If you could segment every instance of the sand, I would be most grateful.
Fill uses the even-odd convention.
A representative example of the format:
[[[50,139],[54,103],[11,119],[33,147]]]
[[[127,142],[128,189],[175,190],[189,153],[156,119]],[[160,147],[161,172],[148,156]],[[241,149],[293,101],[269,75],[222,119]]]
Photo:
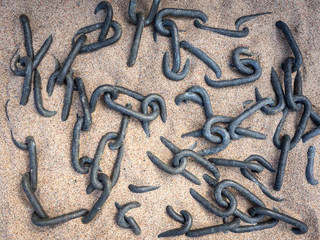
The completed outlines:
[[[31,223],[32,208],[21,187],[21,176],[28,171],[28,153],[15,147],[10,138],[10,127],[19,141],[24,141],[26,136],[32,135],[36,141],[39,166],[39,180],[36,194],[48,215],[52,217],[82,208],[91,208],[100,195],[98,190],[87,196],[85,190],[90,178],[74,171],[70,161],[72,132],[77,113],[82,114],[78,97],[75,93],[68,121],[61,122],[61,113],[65,86],[57,86],[51,98],[45,91],[47,81],[54,69],[53,55],[62,63],[70,50],[72,36],[79,28],[102,21],[106,15],[102,12],[94,16],[94,10],[99,1],[4,1],[0,4],[0,57],[1,61],[0,114],[0,239],[157,239],[158,233],[181,226],[166,214],[165,207],[170,204],[176,211],[187,210],[193,215],[193,229],[222,224],[220,218],[208,212],[193,199],[189,193],[191,187],[208,198],[213,192],[202,179],[205,169],[190,160],[187,169],[201,179],[201,186],[195,185],[179,175],[169,175],[158,169],[147,157],[146,151],[150,151],[167,163],[173,156],[160,141],[160,136],[164,136],[182,149],[191,147],[197,140],[196,151],[210,145],[205,139],[179,137],[184,133],[201,128],[205,120],[202,107],[192,103],[175,106],[174,98],[194,84],[204,87],[210,93],[214,114],[236,116],[244,110],[242,103],[248,100],[255,100],[253,88],[258,87],[262,95],[275,98],[270,81],[271,67],[275,67],[283,82],[283,74],[279,65],[289,56],[293,56],[282,33],[274,25],[277,20],[285,21],[292,31],[304,57],[302,68],[304,94],[312,101],[314,110],[319,113],[319,62],[320,4],[319,0],[295,1],[242,0],[238,1],[162,1],[160,7],[196,9],[204,11],[210,17],[206,25],[234,29],[234,22],[239,16],[269,11],[273,13],[243,24],[251,29],[247,38],[234,39],[197,29],[193,25],[193,19],[174,19],[180,31],[180,40],[186,40],[203,50],[218,63],[222,71],[222,80],[241,76],[229,67],[232,51],[239,46],[246,46],[255,54],[253,58],[261,64],[263,71],[261,78],[256,82],[239,87],[214,89],[205,84],[204,74],[214,78],[214,72],[189,52],[181,50],[182,64],[189,58],[191,62],[190,72],[184,80],[177,82],[166,79],[162,72],[162,60],[164,52],[171,49],[170,39],[159,35],[157,44],[152,39],[153,28],[149,26],[144,29],[136,65],[130,69],[126,65],[135,29],[128,19],[128,1],[110,1],[113,7],[114,19],[122,25],[123,33],[121,39],[116,44],[93,53],[78,56],[73,65],[75,76],[83,78],[88,96],[101,84],[120,85],[144,94],[157,93],[163,96],[166,101],[168,120],[165,124],[158,118],[150,124],[151,138],[147,139],[139,121],[131,118],[125,142],[125,149],[119,181],[101,210],[90,224],[82,224],[80,218],[52,227],[37,227]],[[256,185],[243,177],[238,169],[220,167],[221,179],[231,179],[241,183],[262,199],[268,208],[276,207],[279,211],[305,222],[309,227],[308,233],[300,236],[292,234],[290,225],[282,222],[272,229],[245,234],[219,233],[197,239],[319,239],[320,187],[308,184],[305,175],[308,147],[314,145],[320,150],[319,136],[305,144],[301,142],[290,152],[283,186],[280,192],[272,191],[275,175],[267,171],[259,174],[260,179],[275,196],[286,198],[283,202],[275,202],[265,196]],[[38,68],[42,78],[42,90],[44,106],[48,109],[59,111],[53,118],[46,118],[39,115],[35,108],[32,91],[27,106],[19,106],[23,78],[13,75],[9,67],[10,58],[20,45],[20,55],[25,56],[23,34],[19,19],[20,14],[27,14],[31,23],[35,52],[51,33],[54,41],[48,53]],[[251,155],[256,154],[263,156],[276,168],[280,153],[272,143],[273,134],[282,114],[269,116],[258,112],[242,123],[242,127],[248,127],[266,134],[268,140],[262,141],[246,138],[232,142],[227,149],[213,156],[230,159],[244,160]],[[100,138],[107,132],[119,130],[121,115],[100,102],[93,114],[93,123],[90,131],[81,133],[80,156],[93,156]],[[141,226],[142,234],[136,237],[131,230],[119,228],[115,221],[115,202],[122,204],[131,201],[139,201],[142,206],[129,212]],[[143,194],[132,193],[128,189],[128,184],[145,185],[161,185],[159,190]],[[110,175],[116,152],[105,151],[101,165],[104,172]],[[283,131],[292,135],[302,113],[291,112]],[[245,211],[252,205],[237,194],[239,209]],[[315,177],[320,179],[320,165],[318,161],[320,155],[318,150],[315,156]],[[129,101],[137,110],[139,103],[122,95],[117,102],[124,104]],[[151,1],[138,1],[138,8],[147,13]],[[8,110],[10,122],[6,119],[4,108],[6,100],[10,99]],[[88,41],[94,41],[100,33],[96,32],[88,36]],[[170,239],[188,239],[184,235]],[[315,127],[310,121],[307,130]]]

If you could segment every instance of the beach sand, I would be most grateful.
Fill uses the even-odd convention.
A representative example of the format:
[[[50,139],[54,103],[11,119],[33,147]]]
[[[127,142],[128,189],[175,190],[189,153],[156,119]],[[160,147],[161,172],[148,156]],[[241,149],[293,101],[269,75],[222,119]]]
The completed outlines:
[[[181,149],[187,149],[197,142],[196,150],[211,146],[209,142],[201,138],[181,138],[182,134],[201,128],[205,121],[202,107],[191,102],[177,106],[174,101],[175,97],[195,84],[204,87],[210,95],[214,114],[234,117],[244,111],[243,102],[250,100],[255,101],[254,88],[258,87],[263,97],[275,98],[269,78],[273,66],[283,82],[283,73],[280,66],[285,59],[293,55],[282,33],[274,25],[280,19],[288,24],[303,54],[304,62],[301,68],[303,79],[303,94],[312,101],[314,110],[320,115],[319,82],[320,70],[318,66],[320,54],[320,2],[316,0],[297,1],[242,0],[212,1],[161,1],[160,8],[181,8],[202,10],[208,17],[207,26],[235,29],[234,21],[241,16],[269,11],[273,14],[259,17],[244,24],[251,31],[246,38],[230,38],[195,28],[192,19],[173,18],[179,28],[180,40],[185,40],[204,51],[220,66],[222,73],[221,80],[243,76],[230,68],[232,52],[238,46],[248,47],[254,54],[253,58],[259,62],[263,71],[259,81],[242,86],[218,89],[210,88],[204,81],[205,74],[215,80],[215,75],[206,65],[189,52],[181,50],[182,65],[188,57],[191,63],[188,77],[178,82],[168,80],[162,73],[162,59],[165,51],[171,51],[171,39],[158,34],[158,42],[153,42],[153,26],[148,26],[144,28],[136,64],[130,68],[126,65],[136,26],[129,22],[128,11],[129,1],[110,1],[114,12],[113,19],[122,25],[122,38],[115,44],[93,53],[78,55],[72,67],[75,76],[83,79],[89,98],[97,87],[103,84],[119,85],[146,95],[153,93],[161,94],[166,102],[168,118],[164,124],[159,117],[150,123],[151,137],[147,138],[138,120],[131,118],[125,140],[125,150],[119,180],[102,209],[91,223],[83,225],[80,218],[52,227],[37,227],[30,221],[33,210],[22,189],[21,182],[22,175],[28,171],[28,153],[17,148],[10,138],[10,128],[17,140],[24,141],[27,136],[32,135],[36,141],[38,162],[38,188],[36,195],[49,216],[53,217],[83,208],[90,209],[102,192],[96,191],[89,195],[85,192],[90,176],[77,173],[71,165],[71,147],[72,133],[77,114],[82,114],[79,98],[75,91],[68,121],[62,122],[61,117],[65,86],[57,86],[50,98],[45,91],[48,79],[54,70],[54,56],[62,63],[71,49],[71,40],[75,32],[82,27],[103,21],[105,17],[103,10],[94,16],[94,10],[99,1],[0,1],[0,65],[0,137],[0,239],[156,239],[159,233],[182,226],[166,214],[165,207],[170,204],[177,212],[185,210],[190,212],[193,217],[193,229],[222,224],[222,219],[207,211],[190,196],[189,189],[193,188],[213,202],[212,191],[201,177],[209,171],[190,160],[187,169],[201,179],[201,185],[197,186],[180,175],[169,175],[157,168],[147,157],[146,152],[150,151],[163,161],[169,162],[173,155],[160,141],[160,136],[164,136]],[[240,183],[254,193],[271,209],[275,207],[281,212],[305,222],[310,229],[305,235],[294,235],[289,224],[281,222],[274,228],[258,232],[246,233],[219,233],[197,239],[319,239],[320,194],[319,187],[308,184],[305,175],[308,147],[314,145],[318,150],[315,156],[315,177],[320,179],[320,147],[319,136],[304,144],[300,142],[289,154],[283,187],[278,193],[272,189],[276,175],[266,170],[258,174],[259,178],[275,196],[285,198],[284,202],[275,202],[264,195],[257,185],[242,176],[238,168],[219,167],[222,179],[231,179]],[[30,20],[33,37],[33,44],[35,53],[51,33],[54,42],[38,68],[42,79],[42,91],[44,106],[50,110],[57,110],[57,114],[51,118],[42,117],[36,110],[32,91],[27,106],[19,106],[23,79],[10,71],[9,62],[14,52],[19,47],[21,56],[25,56],[23,33],[19,19],[20,14],[26,14]],[[254,154],[264,156],[276,170],[280,152],[272,143],[273,134],[282,114],[266,115],[259,111],[240,125],[263,133],[268,137],[265,141],[246,138],[231,142],[227,149],[210,157],[243,160]],[[118,131],[122,115],[100,102],[92,115],[93,123],[89,131],[81,132],[80,147],[80,156],[93,157],[100,139],[107,132]],[[115,221],[116,210],[115,203],[125,204],[130,201],[141,202],[141,207],[129,211],[126,215],[134,217],[141,228],[141,235],[135,236],[131,230],[120,228]],[[302,113],[290,112],[282,133],[293,135]],[[106,150],[101,162],[102,171],[110,175],[117,151]],[[131,193],[128,189],[128,184],[145,185],[161,185],[159,190],[142,194]],[[245,212],[253,205],[234,190],[238,203],[238,208]],[[117,102],[124,105],[128,102],[133,105],[133,109],[138,110],[139,102],[121,94]],[[152,1],[137,1],[138,10],[147,13]],[[99,32],[88,34],[88,43],[97,40]],[[9,123],[5,114],[5,104],[8,99]],[[169,239],[187,239],[186,235]],[[309,121],[307,131],[315,126]]]

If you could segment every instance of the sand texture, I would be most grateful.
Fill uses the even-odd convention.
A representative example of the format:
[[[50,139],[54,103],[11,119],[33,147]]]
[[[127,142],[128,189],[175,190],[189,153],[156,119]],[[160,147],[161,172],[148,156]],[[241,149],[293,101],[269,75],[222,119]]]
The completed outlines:
[[[314,111],[320,114],[319,84],[320,32],[320,0],[287,1],[253,0],[199,1],[193,0],[161,1],[160,8],[176,8],[197,9],[206,13],[209,18],[206,25],[230,29],[235,29],[234,22],[240,16],[256,13],[271,11],[272,15],[266,15],[243,24],[251,30],[246,38],[230,38],[195,28],[192,19],[182,18],[173,18],[179,28],[180,40],[186,40],[205,51],[220,66],[222,73],[221,80],[243,76],[230,67],[232,52],[238,46],[248,47],[254,54],[253,58],[259,62],[263,70],[260,79],[253,83],[237,87],[215,89],[208,86],[203,79],[206,73],[211,79],[216,79],[214,72],[188,51],[181,50],[181,65],[189,58],[191,63],[188,76],[180,82],[169,81],[162,73],[162,60],[164,52],[171,51],[171,39],[158,34],[158,42],[153,42],[153,26],[148,26],[144,29],[136,64],[130,68],[126,65],[136,26],[129,22],[128,11],[129,1],[111,1],[114,14],[113,19],[122,25],[122,38],[115,44],[95,52],[79,55],[72,66],[75,76],[83,79],[89,98],[97,87],[103,84],[120,85],[146,95],[152,93],[160,94],[166,101],[168,118],[165,124],[158,118],[150,124],[151,137],[147,138],[138,120],[132,118],[129,123],[119,181],[101,210],[90,224],[83,224],[79,218],[53,227],[37,227],[30,221],[33,210],[21,186],[22,175],[28,171],[28,153],[17,148],[10,138],[10,127],[18,141],[24,141],[27,136],[32,135],[36,141],[38,162],[38,188],[36,194],[48,215],[52,217],[82,208],[90,209],[101,194],[98,190],[87,196],[85,189],[89,183],[89,175],[78,174],[71,165],[71,147],[72,131],[78,114],[83,114],[77,91],[75,92],[68,120],[63,122],[61,118],[65,86],[56,86],[52,96],[46,94],[47,81],[54,69],[54,56],[62,63],[71,49],[71,40],[75,32],[82,27],[103,21],[105,17],[103,10],[94,16],[94,10],[99,1],[11,1],[1,0],[0,8],[0,154],[0,239],[157,239],[157,234],[182,225],[166,215],[165,207],[170,204],[176,211],[187,210],[193,217],[193,229],[220,224],[222,220],[205,209],[190,196],[189,189],[193,188],[213,202],[212,191],[202,178],[203,173],[211,174],[201,166],[190,160],[187,169],[202,180],[199,187],[180,175],[169,175],[157,168],[147,157],[146,152],[150,151],[163,161],[169,162],[173,155],[160,141],[160,136],[164,136],[182,149],[187,149],[197,141],[196,151],[213,144],[202,138],[181,138],[182,134],[201,128],[205,120],[202,107],[191,102],[177,106],[174,101],[175,97],[195,84],[204,87],[210,95],[214,114],[235,117],[245,109],[242,103],[249,99],[255,102],[254,89],[258,87],[263,97],[275,97],[270,81],[271,66],[275,68],[283,84],[283,72],[280,66],[286,58],[293,55],[283,35],[274,25],[280,19],[288,24],[303,54],[304,62],[301,68],[303,79],[303,94],[312,101]],[[285,198],[284,202],[275,202],[264,195],[257,185],[242,176],[238,168],[219,167],[222,179],[231,179],[242,184],[259,197],[269,209],[275,207],[281,212],[305,222],[310,230],[304,235],[293,235],[290,225],[281,222],[274,228],[258,232],[238,234],[232,233],[219,233],[197,239],[319,239],[320,194],[319,187],[308,184],[305,175],[308,147],[314,144],[317,149],[314,170],[316,178],[320,178],[320,147],[319,136],[304,144],[300,141],[296,147],[290,151],[282,190],[277,192],[272,189],[276,175],[265,170],[258,174],[259,178],[275,196]],[[20,14],[26,14],[30,19],[33,36],[33,46],[36,53],[48,35],[53,34],[53,44],[38,68],[41,74],[43,102],[45,108],[59,112],[51,118],[42,117],[35,108],[33,90],[26,106],[19,105],[24,78],[14,75],[9,69],[10,58],[19,46],[21,56],[25,56],[24,38],[19,18]],[[240,125],[266,134],[268,138],[264,141],[247,138],[231,142],[226,150],[211,156],[229,159],[244,160],[252,154],[263,155],[276,169],[280,152],[272,143],[273,134],[282,114],[266,115],[259,111]],[[80,147],[80,156],[93,157],[100,139],[107,132],[118,131],[121,119],[121,114],[109,108],[100,100],[92,116],[93,123],[89,131],[81,132]],[[128,212],[128,216],[133,216],[141,228],[141,236],[135,236],[131,230],[120,228],[115,221],[116,210],[115,201],[124,204],[130,201],[138,201],[142,206]],[[302,112],[290,112],[282,133],[293,135]],[[107,148],[100,163],[104,172],[110,176],[116,153]],[[145,185],[161,185],[159,190],[143,194],[131,193],[128,188],[128,184]],[[252,205],[234,190],[239,209],[246,212]],[[123,105],[129,102],[138,111],[139,102],[121,94],[117,102]],[[147,12],[152,1],[137,1],[138,11]],[[99,32],[93,32],[88,37],[88,43],[97,40]],[[7,99],[10,121],[6,120],[5,105]],[[309,121],[307,131],[314,128],[313,122]],[[189,239],[185,235],[168,239]]]

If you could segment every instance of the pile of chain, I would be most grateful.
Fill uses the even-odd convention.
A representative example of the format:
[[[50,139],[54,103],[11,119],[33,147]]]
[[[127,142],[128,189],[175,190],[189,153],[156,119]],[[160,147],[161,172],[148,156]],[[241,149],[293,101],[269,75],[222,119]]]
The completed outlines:
[[[87,189],[87,195],[96,190],[102,191],[101,195],[90,211],[83,209],[52,218],[47,215],[36,196],[38,171],[37,164],[36,144],[33,136],[28,136],[24,143],[16,140],[11,132],[13,141],[17,147],[28,152],[30,172],[25,173],[22,180],[22,186],[34,210],[31,220],[36,226],[47,226],[65,222],[75,218],[82,217],[82,223],[90,223],[108,198],[112,189],[117,183],[120,173],[121,163],[124,152],[124,141],[130,117],[140,120],[143,128],[148,137],[150,136],[149,123],[154,120],[160,115],[163,122],[166,122],[167,117],[165,101],[160,95],[150,94],[146,96],[122,87],[105,84],[96,88],[89,101],[86,92],[84,82],[80,77],[73,78],[72,64],[78,54],[92,52],[111,45],[118,41],[122,34],[121,25],[112,20],[112,6],[107,2],[103,1],[96,6],[95,14],[104,8],[108,13],[103,23],[94,24],[78,30],[72,40],[72,48],[67,58],[62,65],[55,58],[56,64],[55,70],[48,80],[47,90],[48,96],[52,95],[55,85],[66,85],[66,89],[61,117],[63,121],[68,119],[74,90],[78,92],[82,108],[83,116],[78,115],[73,130],[71,161],[74,169],[79,173],[86,174],[90,173],[90,183]],[[20,104],[26,106],[31,91],[32,77],[34,86],[34,99],[37,110],[44,117],[53,117],[58,112],[45,109],[42,103],[40,74],[37,68],[51,46],[52,36],[48,38],[35,56],[32,41],[32,33],[28,17],[21,14],[20,19],[24,31],[27,56],[20,58],[17,49],[11,60],[11,70],[17,76],[24,76],[24,81]],[[108,132],[101,138],[93,159],[87,156],[79,157],[79,146],[81,130],[88,131],[92,123],[92,113],[102,95],[106,105],[122,114],[122,119],[119,132]],[[117,156],[110,176],[100,171],[100,162],[107,144],[110,151],[117,151]],[[140,111],[134,111],[129,103],[123,106],[115,102],[120,94],[124,94],[141,102]],[[97,42],[84,45],[86,41],[86,34],[100,29],[100,34]],[[129,218],[122,216],[121,220],[131,227],[136,234],[140,234],[139,226]],[[106,39],[110,27],[114,29],[114,36]],[[125,212],[119,208],[119,212]],[[151,111],[147,112],[150,106]],[[19,67],[19,63],[23,68]],[[7,116],[9,121],[8,111]]]
[[[281,190],[289,151],[293,149],[301,139],[306,142],[320,133],[320,117],[313,111],[311,101],[302,93],[302,78],[300,70],[303,61],[301,52],[289,28],[284,22],[278,21],[275,26],[283,32],[295,57],[288,57],[282,65],[284,76],[284,92],[276,70],[271,70],[271,82],[278,99],[263,98],[258,90],[255,91],[256,103],[235,117],[214,114],[208,92],[200,86],[192,86],[175,98],[176,105],[190,101],[203,107],[206,120],[202,128],[182,135],[182,137],[203,137],[214,145],[198,151],[191,149],[180,149],[164,137],[160,140],[174,155],[169,165],[150,152],[147,152],[149,159],[167,174],[179,174],[197,185],[201,184],[200,179],[186,169],[189,159],[196,161],[212,174],[215,179],[204,173],[203,178],[214,191],[214,199],[220,207],[214,205],[191,187],[189,192],[195,200],[208,210],[223,220],[223,224],[192,230],[192,216],[187,210],[182,210],[179,215],[170,205],[166,208],[168,215],[177,222],[181,223],[182,227],[162,233],[157,237],[177,236],[185,234],[191,238],[219,232],[233,232],[238,233],[256,231],[274,227],[281,221],[293,225],[292,231],[296,234],[302,234],[308,231],[307,225],[300,221],[273,209],[266,208],[261,199],[240,184],[230,179],[220,180],[219,166],[239,168],[243,176],[258,185],[264,194],[275,201],[281,201],[285,199],[274,197],[253,173],[259,173],[265,170],[276,173],[275,190]],[[94,13],[105,10],[106,14],[104,22],[98,23],[79,29],[74,35],[70,52],[61,65],[56,58],[55,70],[48,80],[47,92],[50,97],[56,85],[66,85],[61,118],[64,121],[68,119],[74,91],[78,91],[83,116],[78,115],[73,131],[71,160],[74,170],[81,174],[88,174],[91,179],[86,191],[88,195],[95,190],[101,191],[101,195],[90,210],[82,209],[56,217],[49,217],[41,205],[36,195],[38,170],[37,163],[36,142],[32,136],[27,136],[24,142],[17,141],[11,132],[14,144],[19,148],[29,153],[29,171],[23,175],[22,182],[23,189],[34,210],[31,219],[36,226],[47,226],[65,222],[82,216],[82,222],[86,224],[92,221],[108,198],[120,175],[121,162],[124,154],[124,142],[130,118],[134,118],[140,121],[146,136],[150,137],[150,122],[159,117],[165,123],[167,119],[166,103],[162,96],[153,93],[146,96],[123,87],[104,84],[95,89],[89,100],[86,91],[84,82],[81,78],[73,76],[72,64],[78,55],[93,52],[116,43],[122,36],[121,24],[112,20],[113,12],[111,4],[102,0],[97,6]],[[199,20],[205,23],[208,18],[204,12],[193,10],[167,8],[157,11],[161,0],[154,0],[147,18],[140,12],[136,13],[136,1],[131,0],[129,6],[130,21],[137,26],[127,65],[132,67],[136,60],[143,29],[154,21],[154,39],[157,40],[157,32],[172,39],[173,65],[170,70],[168,50],[163,57],[163,73],[169,80],[180,81],[187,76],[191,64],[188,58],[180,73],[181,63],[180,48],[187,49],[203,62],[220,78],[222,74],[219,65],[200,49],[185,41],[180,41],[177,26],[173,20],[163,18],[168,16],[193,18],[195,27],[231,37],[246,37],[249,33],[248,27],[238,30],[244,22],[269,13],[262,13],[241,17],[235,21],[236,30],[221,29],[202,25]],[[267,139],[263,133],[240,127],[240,123],[260,110],[266,114],[275,114],[283,112],[283,116],[275,132],[273,140],[275,146],[281,150],[277,172],[268,161],[261,156],[251,155],[245,161],[204,157],[224,151],[232,141],[247,137],[262,140]],[[12,72],[17,76],[23,76],[24,80],[20,104],[26,105],[30,96],[33,77],[34,100],[37,111],[44,117],[53,117],[58,112],[48,110],[43,106],[41,92],[41,77],[37,68],[48,51],[53,40],[51,34],[36,54],[34,54],[30,24],[27,16],[21,14],[20,19],[24,33],[27,56],[20,57],[17,50],[12,57],[10,65]],[[108,108],[120,113],[122,117],[119,132],[107,132],[99,141],[94,157],[79,156],[80,136],[82,131],[89,131],[92,124],[92,115],[100,98]],[[245,76],[237,79],[218,81],[205,76],[205,82],[211,87],[215,88],[236,86],[251,83],[259,79],[262,73],[261,65],[255,60],[247,58],[241,60],[240,55],[253,56],[252,52],[247,47],[238,47],[232,53],[232,66]],[[125,216],[126,212],[133,208],[140,207],[139,202],[131,202],[123,205],[116,203],[118,211],[116,219],[120,227],[132,229],[135,234],[140,234],[141,230],[134,218]],[[293,138],[286,134],[280,139],[280,133],[289,111],[300,111],[303,106],[303,113]],[[100,164],[107,144],[110,151],[115,151],[117,154],[110,177],[100,169]],[[228,188],[234,188],[253,204],[247,214],[238,209],[237,199]],[[140,102],[140,111],[133,110],[131,102],[123,106],[116,102],[120,94],[126,95]],[[307,178],[310,183],[317,184],[313,177],[313,161],[315,149],[310,147],[308,154],[309,161]],[[160,187],[128,185],[130,190],[138,193],[155,190]],[[100,30],[98,41],[88,44],[86,34]],[[309,118],[318,126],[309,132],[304,134]],[[114,29],[114,35],[107,38],[110,28]],[[217,126],[218,123],[227,124],[227,127]],[[242,221],[250,225],[241,225]],[[293,88],[292,80],[295,76]]]

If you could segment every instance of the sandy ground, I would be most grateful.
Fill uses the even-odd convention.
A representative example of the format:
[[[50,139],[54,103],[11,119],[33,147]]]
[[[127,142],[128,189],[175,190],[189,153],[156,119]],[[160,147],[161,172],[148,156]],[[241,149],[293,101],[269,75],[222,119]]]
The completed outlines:
[[[188,52],[181,50],[183,64],[188,57],[191,62],[190,74],[181,82],[168,81],[161,72],[163,52],[171,49],[170,39],[159,35],[157,44],[152,39],[152,26],[145,27],[136,64],[131,68],[125,66],[136,26],[129,23],[127,11],[129,1],[110,1],[113,7],[114,19],[122,25],[123,35],[119,42],[98,52],[78,56],[73,64],[74,74],[84,80],[88,97],[101,84],[116,84],[146,94],[157,93],[163,96],[167,104],[168,120],[165,125],[159,118],[150,124],[151,138],[147,139],[138,120],[131,119],[125,141],[125,153],[122,164],[120,178],[106,203],[93,221],[85,226],[79,218],[58,226],[41,228],[33,225],[30,218],[33,211],[21,187],[21,177],[28,169],[28,154],[15,147],[11,140],[9,128],[13,130],[17,139],[23,141],[27,135],[35,136],[39,165],[38,197],[48,215],[52,217],[82,208],[90,209],[101,193],[97,191],[88,196],[85,191],[89,178],[74,171],[70,161],[72,130],[78,113],[82,111],[77,94],[75,93],[69,119],[64,122],[60,121],[65,88],[59,85],[50,99],[45,91],[47,80],[54,69],[53,55],[62,62],[70,50],[72,36],[80,27],[103,21],[105,14],[99,13],[96,17],[93,13],[98,1],[40,1],[2,1],[0,6],[0,57],[1,61],[0,78],[2,83],[0,89],[0,160],[0,239],[156,239],[158,234],[169,229],[179,227],[178,223],[168,217],[165,211],[166,205],[172,205],[176,211],[188,210],[194,218],[193,229],[222,223],[221,219],[208,212],[195,201],[189,193],[190,186],[209,198],[212,192],[203,180],[201,186],[196,186],[180,175],[172,176],[161,171],[146,157],[146,151],[150,151],[164,161],[169,161],[173,154],[160,142],[159,137],[164,136],[181,148],[188,148],[198,141],[197,150],[211,145],[203,139],[181,138],[181,134],[200,128],[205,120],[202,108],[192,103],[176,106],[174,102],[175,97],[193,85],[200,85],[210,93],[214,114],[236,116],[244,110],[242,103],[247,100],[254,100],[254,88],[258,86],[263,96],[275,97],[270,82],[270,70],[273,65],[281,77],[280,63],[292,54],[283,36],[274,24],[278,20],[284,20],[292,31],[304,57],[304,63],[302,67],[304,94],[312,101],[315,110],[320,114],[319,83],[319,62],[320,4],[319,0],[292,1],[245,0],[211,1],[161,1],[160,8],[174,7],[202,10],[210,17],[206,25],[234,29],[234,22],[239,16],[269,11],[274,13],[244,24],[251,30],[249,36],[241,39],[233,39],[197,29],[193,25],[193,19],[175,19],[180,30],[180,40],[186,40],[203,50],[217,62],[222,70],[222,80],[241,76],[229,68],[232,51],[239,46],[247,46],[255,54],[253,58],[259,61],[263,69],[262,77],[254,83],[239,87],[219,89],[210,88],[204,81],[205,73],[214,79],[214,73],[204,64]],[[289,154],[287,169],[282,190],[278,192],[271,190],[276,176],[266,171],[258,175],[274,195],[286,198],[282,203],[275,202],[266,197],[256,185],[243,177],[238,169],[220,167],[221,179],[230,179],[240,182],[263,200],[268,208],[276,207],[279,211],[305,222],[309,227],[308,233],[300,236],[292,234],[290,225],[281,222],[273,229],[244,234],[220,233],[198,239],[319,239],[320,187],[308,185],[305,176],[308,146],[313,145],[320,149],[319,138],[317,137],[305,144],[301,142]],[[39,67],[43,86],[43,100],[46,108],[58,111],[57,115],[51,118],[43,118],[36,111],[32,93],[26,106],[19,106],[23,78],[12,75],[8,62],[19,45],[21,56],[25,55],[23,35],[19,19],[20,13],[30,17],[35,52],[51,33],[54,39],[51,48]],[[248,138],[232,142],[227,149],[214,156],[242,160],[255,153],[264,157],[276,168],[280,152],[272,143],[273,134],[282,114],[271,116],[258,112],[241,124],[267,134],[267,141],[260,141]],[[93,156],[101,136],[110,131],[118,131],[121,115],[100,103],[93,115],[93,124],[89,132],[81,132],[80,155]],[[136,236],[129,230],[118,227],[115,221],[115,201],[123,204],[129,201],[139,201],[142,206],[129,212],[140,225],[142,232],[140,236]],[[132,193],[127,189],[130,183],[140,185],[161,185],[159,190],[143,194]],[[116,154],[105,151],[101,165],[104,171],[109,175]],[[301,113],[291,113],[283,131],[293,134]],[[187,169],[202,179],[204,169],[191,161]],[[245,211],[251,205],[237,195],[239,208]],[[151,1],[138,1],[138,6],[143,12],[147,12]],[[315,162],[315,177],[320,177],[319,150]],[[139,104],[129,98],[121,97],[119,103],[131,102],[135,110]],[[6,120],[4,109],[6,99],[10,99],[8,110],[11,121]],[[96,31],[87,38],[92,42],[99,35]],[[181,236],[171,239],[187,239]],[[314,126],[309,122],[308,130]]]

